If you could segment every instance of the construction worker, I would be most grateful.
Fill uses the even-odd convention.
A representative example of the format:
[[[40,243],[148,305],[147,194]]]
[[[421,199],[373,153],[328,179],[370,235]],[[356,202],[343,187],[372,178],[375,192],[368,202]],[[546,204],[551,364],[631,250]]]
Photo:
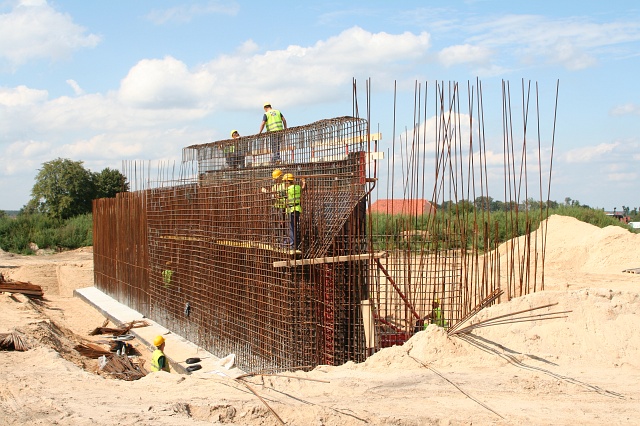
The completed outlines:
[[[153,344],[156,348],[152,355],[151,366],[151,371],[163,371],[170,372],[170,369],[168,361],[163,351],[165,346],[165,340],[163,336],[159,335],[154,338]]]
[[[285,118],[279,110],[272,109],[271,104],[268,102],[263,105],[264,113],[261,125],[260,124],[259,134],[261,134],[266,125],[267,132],[276,132],[288,129],[287,128],[287,123]],[[272,164],[280,162],[280,150],[283,139],[283,134],[280,133],[270,135],[271,154],[272,154],[271,160]]]
[[[288,217],[289,225],[289,240],[290,250],[298,253],[300,246],[299,220],[302,209],[301,205],[302,193],[306,186],[306,182],[303,178],[301,181],[301,185],[294,184],[294,174],[288,173],[281,177],[285,185],[287,195],[286,206],[286,213]]]
[[[227,165],[232,168],[237,168],[242,166],[244,162],[244,157],[240,148],[237,144],[228,144],[224,146],[224,152]],[[232,130],[231,135],[232,139],[236,139],[240,138],[239,132],[236,130]]]
[[[425,324],[425,330],[429,323],[434,324],[440,327],[447,327],[447,322],[444,317],[438,299],[434,299],[432,303],[432,311],[430,315],[428,315],[429,322]]]
[[[279,169],[274,169],[272,173],[273,184],[270,189],[264,187],[260,188],[263,193],[269,193],[273,200],[273,207],[274,222],[276,225],[276,240],[280,240],[283,236],[284,226],[286,219],[286,201],[287,197],[285,185],[281,179],[283,172]]]

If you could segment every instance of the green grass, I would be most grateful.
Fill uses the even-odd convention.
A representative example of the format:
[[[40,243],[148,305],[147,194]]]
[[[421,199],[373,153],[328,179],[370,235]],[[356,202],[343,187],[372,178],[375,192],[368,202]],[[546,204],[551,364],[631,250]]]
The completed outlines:
[[[0,248],[5,251],[22,254],[34,254],[33,250],[29,247],[30,243],[34,243],[42,249],[69,250],[92,245],[92,214],[87,214],[64,220],[54,219],[42,214],[21,214],[15,217],[9,216],[0,217]]]

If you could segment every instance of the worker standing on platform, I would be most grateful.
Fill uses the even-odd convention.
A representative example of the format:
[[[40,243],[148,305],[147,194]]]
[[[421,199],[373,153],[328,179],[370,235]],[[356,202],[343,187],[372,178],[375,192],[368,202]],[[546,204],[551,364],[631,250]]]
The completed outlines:
[[[260,124],[259,134],[261,134],[266,125],[267,133],[281,131],[287,129],[287,123],[285,118],[279,110],[272,109],[271,104],[268,102],[263,105],[264,113],[261,125]],[[281,133],[270,135],[271,159],[272,164],[280,162],[280,150],[284,137],[285,136]]]
[[[286,173],[282,178],[284,182],[287,194],[286,209],[286,213],[288,217],[289,225],[289,239],[290,251],[298,252],[300,248],[300,244],[299,221],[302,210],[301,204],[302,194],[306,186],[305,178],[301,180],[301,185],[294,184],[294,175],[290,173]]]
[[[232,168],[238,168],[244,166],[244,158],[243,151],[238,143],[232,143],[224,146],[224,152],[227,165]],[[231,136],[233,140],[240,138],[239,132],[236,130],[231,130]]]
[[[170,369],[168,361],[163,351],[165,346],[165,340],[163,336],[159,335],[154,338],[153,344],[156,348],[152,355],[151,368],[152,371],[163,371],[170,372]]]
[[[283,172],[279,169],[274,169],[272,173],[273,184],[270,189],[264,187],[260,188],[263,193],[269,193],[273,201],[273,211],[276,235],[276,240],[279,241],[284,237],[284,233],[286,220],[286,204],[287,196],[285,184],[282,180]]]

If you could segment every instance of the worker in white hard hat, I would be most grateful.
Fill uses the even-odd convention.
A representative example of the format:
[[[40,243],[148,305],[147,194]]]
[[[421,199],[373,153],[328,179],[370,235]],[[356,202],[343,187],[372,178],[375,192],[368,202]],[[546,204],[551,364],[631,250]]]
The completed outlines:
[[[266,126],[267,133],[276,132],[270,136],[271,158],[272,164],[279,163],[281,159],[280,156],[280,150],[284,137],[282,131],[287,129],[287,123],[285,118],[281,112],[272,108],[270,101],[263,104],[264,113],[261,125],[260,126],[259,133],[260,135]]]
[[[159,335],[154,338],[153,344],[156,348],[152,355],[151,370],[155,372],[159,371],[163,371],[170,372],[170,369],[168,361],[164,353],[165,341],[164,336]]]

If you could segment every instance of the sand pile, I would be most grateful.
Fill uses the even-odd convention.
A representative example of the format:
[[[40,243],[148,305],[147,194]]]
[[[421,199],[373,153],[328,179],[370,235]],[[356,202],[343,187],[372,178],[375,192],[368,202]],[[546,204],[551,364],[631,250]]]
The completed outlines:
[[[618,227],[612,226],[602,229],[579,221],[573,218],[553,215],[548,222],[545,270],[547,274],[546,288],[580,288],[568,291],[544,291],[517,298],[483,310],[468,323],[472,324],[512,313],[552,304],[556,306],[517,315],[521,322],[517,322],[474,329],[471,335],[465,334],[448,338],[443,329],[433,326],[415,335],[402,346],[381,351],[356,368],[373,369],[397,369],[420,368],[416,359],[434,366],[477,365],[486,366],[533,360],[557,364],[570,362],[619,368],[624,367],[640,368],[640,332],[640,279],[640,275],[623,273],[623,269],[640,266],[640,236]],[[537,314],[551,314],[560,318],[535,320]],[[532,239],[542,234],[533,232]]]
[[[549,269],[558,268],[576,270],[594,273],[616,273],[628,268],[640,268],[640,234],[634,234],[618,226],[610,226],[601,228],[581,222],[574,218],[553,215],[548,222],[548,235],[546,265]]]

